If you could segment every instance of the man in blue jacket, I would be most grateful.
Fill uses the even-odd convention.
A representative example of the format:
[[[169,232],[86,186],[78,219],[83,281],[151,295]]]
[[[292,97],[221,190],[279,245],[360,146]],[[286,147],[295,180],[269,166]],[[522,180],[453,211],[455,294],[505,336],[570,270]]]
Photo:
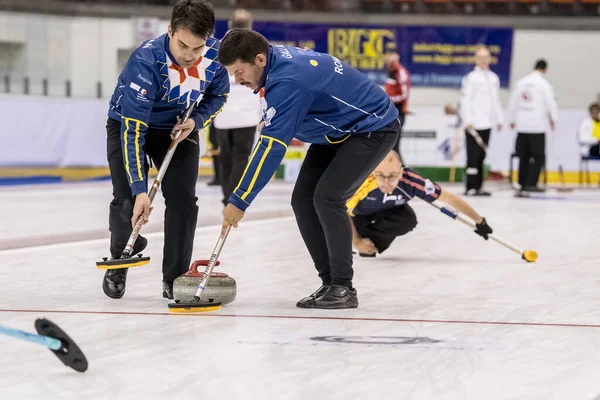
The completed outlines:
[[[219,41],[210,35],[214,27],[215,17],[212,5],[202,0],[180,0],[173,9],[168,33],[146,42],[133,52],[120,76],[109,106],[107,129],[107,153],[113,187],[113,199],[110,204],[109,219],[111,257],[116,259],[120,257],[137,219],[142,215],[147,223],[150,210],[147,175],[149,169],[146,154],[159,169],[171,143],[173,132],[182,129],[181,138],[161,185],[166,207],[165,215],[163,267],[163,296],[172,299],[172,282],[188,270],[191,259],[198,212],[195,190],[198,175],[199,157],[199,145],[198,130],[208,125],[223,107],[229,92],[229,80],[227,72],[217,61]],[[103,283],[103,290],[107,296],[117,299],[124,295],[127,273],[127,269],[115,269],[106,271]],[[132,252],[137,254],[146,247],[148,240],[139,236]],[[182,123],[178,117],[194,102],[196,107],[188,120]]]
[[[352,230],[347,214],[346,202],[393,147],[399,135],[398,112],[385,92],[356,70],[334,57],[307,49],[272,45],[259,33],[245,29],[234,29],[224,37],[219,52],[219,60],[235,78],[237,82],[261,94],[264,108],[260,140],[254,150],[245,172],[229,200],[224,212],[223,231],[230,225],[237,227],[246,209],[273,175],[284,156],[288,143],[294,138],[311,144],[296,182],[292,197],[292,205],[301,234],[322,281],[322,287],[297,303],[297,307],[331,309],[354,308],[358,306],[357,291],[353,288],[352,247]]]

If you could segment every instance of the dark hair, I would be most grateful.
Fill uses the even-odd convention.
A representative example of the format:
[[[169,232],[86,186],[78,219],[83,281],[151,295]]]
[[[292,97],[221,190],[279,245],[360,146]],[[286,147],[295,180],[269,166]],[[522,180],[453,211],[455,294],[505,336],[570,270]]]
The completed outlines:
[[[537,70],[546,70],[548,66],[548,65],[547,61],[543,59],[539,59],[536,63],[534,69]]]
[[[600,103],[592,103],[589,107],[589,112],[590,112],[594,109],[600,109]]]
[[[179,0],[172,11],[170,26],[173,33],[179,29],[186,29],[190,31],[196,36],[206,39],[213,33],[215,22],[215,18],[214,9],[211,3],[203,0]]]
[[[240,59],[240,61],[254,65],[254,60],[258,54],[262,54],[267,55],[269,50],[269,44],[266,38],[259,33],[248,29],[238,28],[229,31],[223,39],[219,48],[218,61],[224,66],[230,66]]]

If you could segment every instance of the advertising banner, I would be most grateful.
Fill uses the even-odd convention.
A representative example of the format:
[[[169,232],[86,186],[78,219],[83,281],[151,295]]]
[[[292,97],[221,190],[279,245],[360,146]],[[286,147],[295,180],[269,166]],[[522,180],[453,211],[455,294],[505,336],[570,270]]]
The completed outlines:
[[[383,84],[386,77],[384,62],[385,52],[396,51],[400,56],[401,62],[408,70],[411,75],[411,85],[417,87],[460,87],[462,77],[472,70],[474,62],[473,55],[477,44],[485,44],[490,48],[492,55],[492,70],[498,74],[502,88],[509,86],[513,33],[512,28],[413,26],[378,26],[344,25],[255,21],[253,28],[265,36],[270,42],[299,47],[307,47],[319,52],[328,53],[343,60],[364,73],[378,84]],[[217,21],[215,37],[222,38],[227,30],[227,21]]]

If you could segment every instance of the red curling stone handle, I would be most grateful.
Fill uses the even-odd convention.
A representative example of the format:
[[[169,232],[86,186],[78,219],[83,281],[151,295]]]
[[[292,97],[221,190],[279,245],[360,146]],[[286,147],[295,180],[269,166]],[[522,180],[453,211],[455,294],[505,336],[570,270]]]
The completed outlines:
[[[192,263],[192,264],[189,271],[190,273],[196,275],[200,275],[204,273],[202,272],[201,274],[198,270],[198,267],[201,266],[205,267],[208,266],[209,260],[197,260]],[[219,266],[221,261],[217,261],[215,266]],[[211,276],[215,275],[215,273],[214,272]]]

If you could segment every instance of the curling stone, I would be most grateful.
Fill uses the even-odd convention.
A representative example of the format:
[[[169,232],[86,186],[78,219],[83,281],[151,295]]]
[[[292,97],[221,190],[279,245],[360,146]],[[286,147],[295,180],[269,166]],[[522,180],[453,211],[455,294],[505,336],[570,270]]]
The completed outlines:
[[[235,300],[236,294],[236,281],[227,274],[219,272],[213,272],[202,295],[202,300],[214,302],[219,302],[223,305],[231,303]],[[173,286],[173,295],[176,303],[183,302],[189,302],[193,300],[199,284],[205,272],[198,272],[198,266],[208,266],[208,260],[199,260],[194,262],[187,273],[175,279]],[[217,267],[221,262],[217,262]]]

